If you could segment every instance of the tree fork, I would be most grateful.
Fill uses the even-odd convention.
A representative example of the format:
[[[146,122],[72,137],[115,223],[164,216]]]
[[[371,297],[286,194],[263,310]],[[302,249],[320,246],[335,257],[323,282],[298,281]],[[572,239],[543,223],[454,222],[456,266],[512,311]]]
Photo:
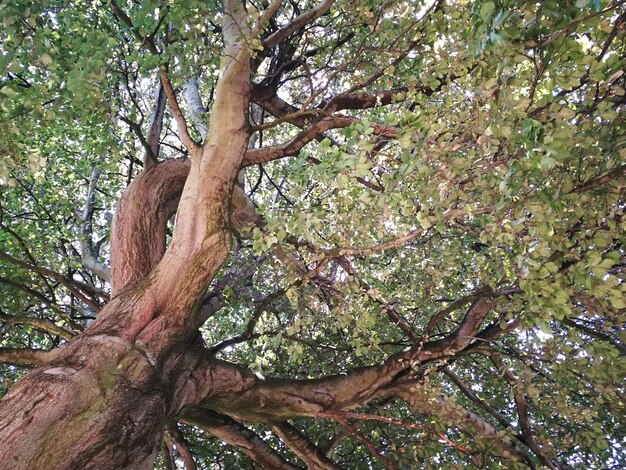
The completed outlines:
[[[54,353],[54,359],[21,379],[0,403],[0,437],[4,443],[0,455],[0,467],[13,469],[48,468],[62,469],[85,468],[137,469],[150,468],[159,449],[165,423],[184,404],[179,394],[196,363],[198,355],[197,326],[198,300],[229,252],[228,202],[235,178],[245,153],[248,136],[247,112],[250,74],[249,53],[243,45],[245,29],[243,8],[232,0],[225,0],[224,38],[226,45],[208,137],[202,148],[192,152],[191,167],[187,176],[182,165],[175,163],[159,165],[141,175],[129,188],[118,207],[113,232],[112,279],[114,298],[100,313],[95,322],[80,335]],[[172,243],[165,249],[165,225],[176,206],[179,193],[178,217]],[[182,181],[186,181],[181,194],[179,190]]]

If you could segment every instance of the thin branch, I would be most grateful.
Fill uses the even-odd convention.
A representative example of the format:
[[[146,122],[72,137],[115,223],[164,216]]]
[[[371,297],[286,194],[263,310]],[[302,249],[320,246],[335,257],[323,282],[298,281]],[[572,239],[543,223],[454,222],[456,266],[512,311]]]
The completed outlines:
[[[361,257],[370,255],[379,252],[398,247],[419,236],[425,233],[427,231],[420,227],[412,230],[406,234],[393,240],[391,240],[369,248],[340,248],[329,251],[331,254],[341,256],[354,256]],[[452,208],[445,211],[442,215],[442,221],[446,222],[454,218],[466,214],[466,212],[462,210]],[[491,207],[487,207],[476,210],[472,215],[488,213],[492,211]]]
[[[162,65],[160,72],[160,80],[173,116],[177,124],[181,140],[183,144],[192,155],[199,146],[190,136],[188,131],[187,124],[178,104],[174,90],[169,77],[166,65]],[[134,26],[131,20],[128,16],[117,4],[114,0],[109,0],[109,6],[117,19],[130,29],[134,36],[140,44],[146,45],[149,51],[157,57],[160,53],[154,42],[152,35],[143,37],[138,27]],[[148,145],[152,150],[152,146]]]
[[[110,282],[110,269],[98,260],[96,252],[93,246],[93,224],[92,226],[94,207],[94,203],[99,175],[99,171],[93,167],[89,180],[85,205],[81,214],[77,214],[80,221],[80,241],[82,265],[87,269],[95,274],[106,282]]]
[[[110,0],[109,3],[110,8],[116,18],[130,30],[135,38],[142,46],[145,45],[152,54],[156,55],[160,54],[151,36],[142,36],[139,28],[133,25],[132,21],[128,16],[119,6],[114,0]]]
[[[168,439],[164,436],[162,440],[161,451],[161,456],[166,470],[175,470],[175,459],[173,445],[171,442],[168,442]]]
[[[460,389],[462,393],[470,399],[473,403],[493,417],[499,424],[506,428],[513,428],[512,423],[498,411],[485,401],[481,399],[466,385],[463,382],[450,368],[446,366],[442,370],[445,375]]]
[[[87,297],[75,287],[77,284],[81,284],[56,272],[49,269],[31,265],[15,258],[4,252],[0,251],[0,258],[24,269],[39,273],[43,275],[48,276],[58,281],[62,284],[83,303],[97,312],[101,309],[101,306]]]
[[[394,462],[390,458],[383,455],[376,448],[373,443],[346,421],[345,416],[338,415],[336,416],[329,414],[325,416],[318,416],[329,418],[335,420],[347,433],[347,434],[353,437],[366,447],[369,453],[382,463],[387,470],[394,470],[397,468]],[[346,413],[351,415],[353,413]]]
[[[427,426],[420,425],[390,418],[384,416],[360,413],[342,412],[334,412],[322,412],[318,413],[317,417],[335,419],[353,419],[377,421],[400,426],[425,432],[435,435],[443,442],[452,448],[462,453],[470,455],[474,453],[472,450],[455,443],[443,434]]]
[[[578,193],[587,191],[604,185],[614,180],[622,180],[617,184],[623,185],[623,179],[626,174],[626,163],[604,174],[594,178],[574,188],[571,192]]]
[[[69,331],[49,320],[35,318],[23,315],[8,315],[0,310],[0,323],[15,324],[25,324],[58,336],[66,340],[70,340],[75,336],[73,332]]]
[[[564,324],[577,329],[581,331],[587,335],[600,340],[605,341],[609,343],[615,347],[622,355],[626,355],[626,346],[622,344],[615,339],[608,335],[600,332],[581,324],[577,323],[572,320],[568,318],[563,318],[560,322]]]
[[[199,144],[192,139],[189,133],[187,123],[180,108],[166,68],[162,66],[160,73],[160,79],[171,110],[172,115],[176,121],[182,143],[193,156],[199,148]]]
[[[37,260],[33,256],[31,253],[22,237],[16,232],[9,227],[5,225],[0,221],[0,228],[5,231],[9,233],[17,241],[24,251],[25,255],[33,266],[38,266]],[[38,272],[36,273],[43,281],[46,286],[49,293],[54,299],[54,290],[45,276]],[[0,207],[0,218],[2,214]]]
[[[501,359],[499,354],[490,354],[489,358],[499,371],[511,387],[517,410],[519,424],[526,444],[544,465],[552,470],[556,470],[561,468],[546,452],[544,448],[536,438],[532,429],[528,413],[528,401],[523,385],[517,377],[506,367]]]
[[[6,285],[16,288],[39,300],[54,311],[60,314],[64,314],[63,313],[58,305],[41,293],[27,286],[20,282],[7,278],[0,276],[0,283]]]
[[[123,122],[127,124],[129,127],[135,134],[138,139],[144,150],[145,154],[151,154],[152,150],[147,140],[142,131],[140,124],[137,123],[122,115],[118,115],[119,119]],[[145,160],[144,163],[145,166]]]
[[[428,391],[421,390],[418,382],[410,382],[390,389],[393,394],[407,403],[413,411],[430,416],[437,416],[449,421],[455,426],[468,431],[474,435],[482,438],[483,444],[489,447],[494,447],[518,461],[525,462],[534,468],[533,459],[523,451],[515,446],[507,436],[478,415],[463,407],[453,399],[451,400],[441,397],[434,396]]]

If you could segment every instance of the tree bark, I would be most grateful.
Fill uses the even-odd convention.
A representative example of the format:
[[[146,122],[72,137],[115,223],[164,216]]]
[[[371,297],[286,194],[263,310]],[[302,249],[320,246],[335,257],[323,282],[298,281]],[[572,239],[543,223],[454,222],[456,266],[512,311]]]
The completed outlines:
[[[199,358],[199,299],[226,257],[230,247],[228,227],[228,203],[234,182],[246,150],[248,138],[249,52],[243,45],[246,28],[243,6],[232,0],[226,0],[223,29],[226,46],[207,139],[203,147],[189,149],[192,156],[189,172],[178,162],[163,163],[141,174],[127,190],[118,207],[112,237],[112,277],[113,299],[102,309],[94,323],[76,338],[50,354],[51,361],[22,378],[0,402],[0,468],[23,469],[41,468],[68,469],[150,469],[159,449],[166,420],[180,411],[185,402],[185,385]],[[176,227],[169,247],[165,250],[165,223],[176,207],[179,198]]]

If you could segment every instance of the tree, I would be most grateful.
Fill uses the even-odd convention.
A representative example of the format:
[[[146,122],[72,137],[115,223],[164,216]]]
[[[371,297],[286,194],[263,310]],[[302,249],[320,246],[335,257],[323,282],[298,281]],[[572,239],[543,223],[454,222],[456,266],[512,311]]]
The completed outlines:
[[[624,466],[625,281],[625,10],[620,1],[349,1],[165,2],[160,0],[95,2],[18,0],[1,5],[1,123],[0,304],[2,399],[0,403],[0,468],[296,468],[401,468],[428,467],[592,468]]]

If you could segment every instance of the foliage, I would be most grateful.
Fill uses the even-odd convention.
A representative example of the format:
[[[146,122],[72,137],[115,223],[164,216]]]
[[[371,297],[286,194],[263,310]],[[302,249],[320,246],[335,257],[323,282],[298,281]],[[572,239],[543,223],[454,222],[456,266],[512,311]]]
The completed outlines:
[[[626,288],[624,266],[626,135],[625,117],[626,15],[620,1],[394,1],[335,1],[329,11],[273,47],[264,46],[265,39],[317,4],[309,1],[282,2],[253,49],[251,144],[261,149],[299,138],[302,129],[330,119],[333,123],[293,155],[245,168],[245,189],[264,222],[233,233],[234,249],[208,290],[222,299],[219,308],[200,329],[205,343],[218,357],[247,367],[263,375],[307,380],[377,364],[413,345],[448,337],[462,322],[470,305],[485,294],[496,302],[470,345],[442,359],[418,363],[411,372],[419,404],[376,396],[352,411],[427,427],[419,431],[409,426],[365,419],[297,418],[290,422],[343,468],[460,468],[470,464],[488,467],[615,468],[626,466],[624,408]],[[190,123],[194,112],[183,100],[183,84],[197,76],[206,109],[210,112],[221,56],[221,4],[191,0],[118,2],[132,28],[108,4],[42,0],[0,4],[0,111],[0,183],[2,190],[0,221],[0,352],[0,394],[28,367],[8,354],[15,349],[50,350],[86,328],[109,298],[109,284],[84,266],[84,237],[88,237],[100,263],[107,265],[111,216],[124,189],[142,169],[146,138],[153,111],[159,70],[166,68]],[[180,426],[200,468],[244,468],[249,458],[198,427]],[[160,160],[188,155],[169,109],[160,136]],[[281,456],[297,465],[298,460],[267,423],[249,423]],[[517,462],[494,443],[494,436],[511,441],[527,458]],[[471,412],[497,431],[494,435],[457,418],[460,412]],[[251,21],[268,6],[266,1],[248,4]],[[87,223],[83,214],[89,196],[96,199]],[[462,452],[442,440],[439,434],[470,452]]]

